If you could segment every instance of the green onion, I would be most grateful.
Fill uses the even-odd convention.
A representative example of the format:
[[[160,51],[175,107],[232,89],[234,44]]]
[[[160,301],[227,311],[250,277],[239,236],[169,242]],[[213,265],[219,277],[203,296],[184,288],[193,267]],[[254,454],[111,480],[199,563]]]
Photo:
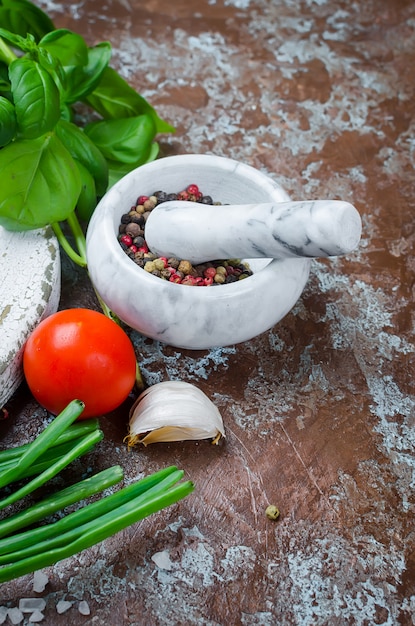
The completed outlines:
[[[36,554],[64,546],[90,532],[99,533],[99,528],[107,523],[120,518],[129,512],[133,513],[139,506],[144,507],[152,502],[161,495],[167,493],[169,489],[183,477],[183,471],[172,468],[172,473],[148,490],[140,494],[140,481],[123,489],[118,492],[99,501],[86,506],[80,511],[71,514],[49,526],[45,526],[33,531],[28,531],[14,537],[13,543],[7,537],[0,542],[0,564],[15,562]],[[82,517],[87,523],[80,523]],[[18,545],[18,550],[12,547]],[[64,528],[71,528],[65,532]],[[82,516],[76,514],[82,512]]]
[[[28,531],[0,540],[0,554],[4,554],[13,550],[23,548],[45,540],[46,538],[51,539],[58,535],[61,535],[79,527],[105,514],[116,507],[121,506],[139,496],[150,492],[154,494],[177,481],[178,476],[176,467],[172,466],[159,471],[126,487],[119,491],[67,515],[53,524]],[[163,482],[174,473],[173,481]]]
[[[64,455],[72,450],[74,446],[82,441],[84,437],[79,437],[79,438],[54,446],[47,450],[31,465],[20,474],[19,481],[21,480],[41,473]],[[16,461],[14,460],[10,460],[2,465],[0,468],[5,470],[15,465]],[[95,429],[93,432],[97,432],[99,429]]]
[[[119,466],[113,466],[55,493],[54,493],[28,508],[0,521],[0,537],[4,537],[36,522],[70,505],[85,499],[102,491],[116,484],[123,478],[124,474],[123,469]],[[37,532],[33,529],[29,531],[32,536]],[[14,539],[21,535],[17,535],[9,539]]]
[[[69,452],[61,457],[44,471],[19,489],[8,496],[0,500],[0,510],[16,502],[29,494],[55,476],[71,462],[83,454],[91,448],[103,438],[103,432],[99,430],[90,433],[83,437],[79,442],[75,444]]]
[[[98,420],[95,418],[90,418],[88,419],[82,420],[70,425],[49,447],[52,449],[54,447],[80,437],[98,428],[99,424]],[[0,450],[0,472],[4,464],[21,457],[24,452],[31,446],[33,442],[31,442],[17,447]]]
[[[51,565],[63,559],[67,558],[100,542],[132,524],[180,500],[192,492],[194,487],[192,482],[187,481],[157,495],[143,504],[140,503],[140,496],[129,503],[132,510],[124,511],[121,515],[116,508],[112,516],[103,524],[98,519],[93,529],[66,545],[39,553],[11,564],[0,567],[0,583],[5,582]]]
[[[190,481],[179,483],[183,476],[183,471],[173,466],[161,470],[100,499],[83,506],[52,523],[45,523],[39,527],[22,530],[73,504],[78,503],[119,482],[123,476],[123,469],[117,465],[50,495],[25,509],[0,521],[0,583],[4,582],[53,564],[71,556],[105,539],[139,520],[180,500],[193,491],[194,487]],[[7,493],[0,501],[0,510],[22,499],[54,477],[71,462],[84,454],[104,437],[97,420],[87,420],[77,424],[73,423],[82,412],[84,407],[82,401],[74,400],[55,418],[33,442],[13,449],[0,451],[0,488],[8,486]],[[9,485],[33,476],[27,483],[13,491]]]
[[[67,406],[38,436],[28,447],[20,457],[18,462],[14,467],[7,470],[0,475],[0,488],[18,480],[22,472],[28,468],[42,453],[54,443],[60,434],[81,415],[85,405],[79,400],[72,400]]]

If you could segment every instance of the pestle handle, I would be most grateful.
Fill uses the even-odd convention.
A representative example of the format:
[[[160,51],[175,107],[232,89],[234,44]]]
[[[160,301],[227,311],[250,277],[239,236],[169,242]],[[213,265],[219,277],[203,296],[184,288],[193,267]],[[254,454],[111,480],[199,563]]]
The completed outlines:
[[[362,227],[360,215],[354,206],[348,202],[332,200],[295,201],[237,205],[207,205],[186,201],[172,201],[163,203],[154,208],[147,220],[145,230],[146,241],[151,251],[161,256],[185,258],[195,264],[217,259],[244,258],[330,257],[350,253],[357,247],[360,239]]]

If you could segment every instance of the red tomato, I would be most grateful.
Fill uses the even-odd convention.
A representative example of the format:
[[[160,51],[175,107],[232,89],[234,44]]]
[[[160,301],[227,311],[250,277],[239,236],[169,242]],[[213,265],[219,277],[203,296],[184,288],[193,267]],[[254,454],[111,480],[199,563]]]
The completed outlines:
[[[38,402],[53,414],[58,414],[73,399],[81,400],[86,404],[81,418],[98,416],[117,408],[127,397],[134,385],[136,373],[136,359],[133,345],[124,331],[118,325],[103,314],[89,309],[75,308],[58,312],[44,319],[34,330],[27,341],[23,356],[24,373],[30,390]]]

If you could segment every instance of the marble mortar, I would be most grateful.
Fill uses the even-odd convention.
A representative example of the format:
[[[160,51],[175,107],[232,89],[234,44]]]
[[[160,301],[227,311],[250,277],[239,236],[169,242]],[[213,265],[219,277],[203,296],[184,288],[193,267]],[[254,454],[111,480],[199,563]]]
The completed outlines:
[[[158,190],[176,192],[192,183],[197,184],[203,193],[224,204],[277,203],[290,201],[286,192],[268,176],[249,166],[231,159],[207,155],[180,155],[161,159],[142,166],[128,174],[110,189],[97,206],[87,231],[87,258],[90,277],[96,291],[113,312],[128,325],[146,336],[178,348],[197,350],[228,346],[248,340],[270,329],[288,313],[301,295],[309,275],[311,259],[302,257],[260,258],[247,259],[254,275],[239,282],[212,287],[192,287],[169,282],[154,276],[137,266],[122,250],[117,240],[117,236],[121,215],[129,211],[139,195],[150,195]],[[183,236],[193,237],[190,228]]]

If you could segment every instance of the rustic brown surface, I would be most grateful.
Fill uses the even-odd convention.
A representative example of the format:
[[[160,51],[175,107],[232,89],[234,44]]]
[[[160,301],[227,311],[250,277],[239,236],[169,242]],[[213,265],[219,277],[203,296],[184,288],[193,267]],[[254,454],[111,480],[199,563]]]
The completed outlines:
[[[294,309],[272,330],[240,346],[201,352],[180,351],[131,334],[148,384],[177,377],[197,384],[216,402],[224,417],[227,439],[217,447],[206,442],[166,444],[128,452],[125,443],[127,408],[101,420],[107,438],[85,462],[96,468],[122,463],[128,480],[170,464],[178,464],[197,485],[194,495],[86,552],[46,570],[50,580],[43,594],[32,593],[32,575],[0,587],[0,605],[16,606],[20,597],[39,595],[47,600],[43,625],[216,625],[415,624],[415,395],[413,379],[414,353],[414,212],[415,6],[407,0],[354,3],[338,0],[152,0],[86,1],[79,3],[39,2],[53,17],[56,25],[81,32],[91,44],[110,39],[114,49],[113,64],[177,129],[176,135],[160,137],[164,154],[196,152],[217,154],[238,159],[266,171],[285,187],[293,199],[331,198],[352,201],[361,213],[364,227],[360,250],[346,258],[315,262],[307,287]],[[4,446],[35,436],[47,418],[23,386],[9,405],[10,419],[0,424]],[[98,308],[86,278],[65,260],[61,308],[82,304]],[[266,519],[266,505],[277,504],[282,514],[277,522]],[[55,606],[61,598],[75,602],[67,613],[58,616]],[[76,608],[80,600],[88,600],[92,614],[83,617]]]

